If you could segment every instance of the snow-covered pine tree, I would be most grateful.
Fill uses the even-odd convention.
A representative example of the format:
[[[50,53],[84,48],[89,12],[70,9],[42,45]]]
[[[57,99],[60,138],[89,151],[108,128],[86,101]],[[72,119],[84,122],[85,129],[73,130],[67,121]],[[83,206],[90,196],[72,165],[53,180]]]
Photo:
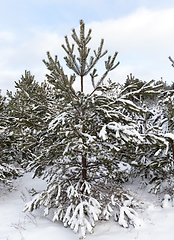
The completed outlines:
[[[8,100],[8,106],[10,110],[9,112],[11,117],[13,117],[13,133],[16,140],[16,146],[21,154],[20,162],[23,167],[29,164],[32,159],[36,157],[36,153],[39,147],[39,151],[42,147],[37,144],[41,142],[41,138],[44,131],[47,131],[48,123],[47,121],[51,121],[51,116],[49,113],[49,108],[47,100],[51,101],[50,87],[44,82],[40,85],[29,72],[25,71],[25,73],[18,82],[16,80],[15,85],[16,91],[14,94],[11,92],[7,92]]]
[[[151,190],[156,194],[159,190],[158,179],[164,179],[164,173],[163,169],[166,168],[167,170],[168,161],[169,147],[169,143],[166,139],[162,133],[162,128],[158,125],[161,119],[161,115],[156,106],[143,114],[141,118],[137,122],[137,126],[138,124],[142,136],[144,140],[142,144],[138,145],[136,149],[135,156],[136,160],[133,162],[134,168],[132,168],[137,174],[137,176],[140,176],[142,180],[142,184],[153,184]]]
[[[134,177],[141,177],[143,184],[153,183],[151,190],[155,193],[159,192],[162,183],[166,176],[165,171],[168,171],[169,169],[170,162],[168,158],[170,153],[169,143],[168,139],[164,136],[163,132],[164,128],[161,127],[165,121],[164,116],[162,109],[158,104],[159,97],[163,95],[165,84],[159,80],[159,84],[153,80],[148,83],[140,81],[131,74],[127,79],[125,84],[128,89],[126,90],[129,98],[130,99],[139,106],[140,106],[145,110],[142,110],[140,114],[131,113],[132,118],[134,119],[138,127],[138,131],[143,139],[143,141],[138,144],[132,153],[128,152],[128,156],[129,155],[133,161],[131,161],[131,175]],[[133,95],[131,94],[133,91]]]
[[[161,93],[158,98],[158,103],[154,111],[155,113],[153,119],[154,120],[152,124],[154,127],[154,123],[162,129],[158,131],[158,135],[161,140],[165,141],[166,146],[165,155],[164,152],[160,150],[158,152],[161,154],[156,158],[152,157],[148,166],[151,171],[152,175],[151,183],[154,183],[150,191],[161,193],[165,193],[173,195],[174,185],[174,173],[173,175],[174,169],[174,126],[174,91],[161,80],[160,82],[164,85],[163,91]],[[169,58],[172,63],[172,67],[174,62],[170,56]]]
[[[12,128],[13,123],[12,118],[9,114],[8,104],[7,106],[6,98],[1,95],[1,92],[0,95],[0,189],[4,191],[7,190],[11,190],[14,188],[13,185],[13,179],[15,179],[20,176],[22,174],[21,170],[18,166],[18,161],[20,154],[20,153],[17,149],[14,144],[15,141],[13,133]]]
[[[155,190],[161,192],[166,192],[171,195],[173,195],[174,183],[174,90],[164,90],[160,96],[159,100],[160,114],[159,113],[160,117],[159,125],[162,129],[161,131],[161,135],[165,140],[168,145],[167,152],[166,156],[162,158],[158,162],[154,163],[155,168],[156,170],[155,179],[155,183],[156,183],[154,187]]]
[[[149,85],[138,90],[127,91],[129,87],[122,90],[116,97],[111,92],[117,92],[118,85],[109,81],[108,84],[104,84],[104,80],[110,71],[114,70],[118,65],[115,61],[118,53],[116,51],[113,57],[109,56],[105,63],[105,70],[103,75],[99,78],[95,66],[102,57],[106,55],[107,51],[103,51],[103,45],[104,41],[103,38],[97,51],[94,50],[94,56],[89,57],[90,49],[88,45],[91,39],[91,28],[85,37],[85,24],[81,19],[80,24],[80,37],[73,28],[72,33],[72,37],[75,43],[71,45],[66,35],[65,39],[66,45],[62,45],[67,55],[65,58],[66,65],[72,70],[73,74],[68,78],[56,55],[54,60],[48,51],[48,61],[43,60],[51,74],[47,74],[47,80],[53,86],[53,90],[56,97],[51,108],[56,115],[50,123],[47,131],[42,133],[42,137],[40,141],[42,146],[42,151],[37,151],[38,155],[29,164],[29,168],[35,170],[34,175],[38,175],[38,169],[40,169],[39,174],[46,178],[48,185],[46,189],[34,197],[32,201],[26,205],[25,210],[32,211],[41,206],[45,206],[45,216],[49,213],[50,209],[54,209],[53,221],[59,220],[63,222],[64,226],[68,226],[76,232],[79,232],[82,238],[86,237],[86,232],[92,232],[96,221],[101,218],[108,219],[112,214],[114,204],[120,210],[116,218],[121,225],[128,226],[128,222],[134,225],[137,217],[135,213],[130,207],[133,199],[123,190],[121,185],[127,178],[130,165],[126,162],[129,156],[126,157],[125,152],[133,152],[136,148],[143,140],[137,129],[136,121],[132,120],[131,112],[138,114],[143,110],[128,99],[135,94],[150,91],[152,89]],[[84,81],[88,80],[86,76],[90,77],[93,88],[93,92],[85,94],[84,90]],[[79,80],[81,85],[80,90],[75,90],[72,83]],[[75,44],[77,47],[78,57],[74,54]]]
[[[135,78],[135,75],[134,77],[132,73],[129,75],[127,75],[127,78],[125,82],[122,87],[123,89],[127,88],[128,93],[129,92],[133,90],[138,90],[146,83],[144,82],[143,81],[138,79],[139,78]],[[141,104],[141,99],[139,98],[143,96],[141,95],[139,95],[138,93],[136,94],[133,96],[132,96],[130,100],[134,102],[135,103]]]
[[[164,114],[164,116],[167,118],[163,121],[166,122],[167,122],[167,127],[166,131],[167,133],[166,137],[169,139],[172,152],[173,164],[174,162],[174,91],[173,89],[165,92],[163,98],[163,102],[162,102],[165,107]],[[174,66],[174,62],[172,58],[170,56],[169,59],[172,63],[173,68]]]
[[[128,147],[130,148],[122,150],[121,157],[122,161],[129,163],[131,167],[131,177],[141,177],[143,185],[154,182],[158,178],[156,177],[161,175],[160,170],[162,167],[164,165],[168,156],[169,144],[165,137],[163,135],[160,128],[159,123],[161,123],[161,116],[162,118],[161,109],[157,105],[157,100],[161,93],[164,87],[163,84],[154,84],[155,81],[153,80],[147,83],[142,81],[140,81],[131,74],[127,78],[121,93],[117,97],[120,101],[120,98],[127,101],[132,99],[132,104],[136,103],[136,110],[139,105],[139,112],[134,110],[130,106],[127,108],[123,108],[124,113],[136,122],[137,129],[143,140],[133,147]],[[161,168],[159,167],[159,163],[161,163]],[[151,102],[153,98],[154,102]]]

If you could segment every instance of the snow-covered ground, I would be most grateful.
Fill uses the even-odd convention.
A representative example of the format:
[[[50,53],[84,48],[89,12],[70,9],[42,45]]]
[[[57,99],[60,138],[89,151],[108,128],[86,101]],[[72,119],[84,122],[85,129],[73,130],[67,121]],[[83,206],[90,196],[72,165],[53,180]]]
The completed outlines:
[[[15,184],[18,186],[18,190],[8,193],[0,195],[0,240],[57,240],[61,239],[66,240],[78,240],[78,235],[74,234],[69,228],[64,228],[62,224],[58,222],[54,223],[48,218],[43,217],[43,213],[42,209],[36,211],[32,213],[26,212],[27,213],[22,212],[25,202],[29,201],[31,197],[28,192],[28,189],[34,188],[38,190],[44,187],[45,182],[39,179],[31,179],[31,174],[27,174],[22,178],[18,179]],[[142,227],[125,229],[121,227],[112,219],[107,222],[99,222],[97,225],[93,234],[87,234],[86,240],[125,240],[133,240],[137,239],[142,240],[174,240],[174,207],[167,204],[165,208],[161,208],[156,197],[146,193],[141,190],[136,192],[144,203],[145,209],[146,210],[139,214],[142,219]]]

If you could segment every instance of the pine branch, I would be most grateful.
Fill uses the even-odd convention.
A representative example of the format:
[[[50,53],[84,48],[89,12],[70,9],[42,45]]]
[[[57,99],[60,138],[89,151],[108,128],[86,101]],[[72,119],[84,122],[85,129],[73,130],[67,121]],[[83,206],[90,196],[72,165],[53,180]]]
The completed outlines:
[[[172,63],[173,68],[174,66],[174,61],[169,55],[169,59]]]

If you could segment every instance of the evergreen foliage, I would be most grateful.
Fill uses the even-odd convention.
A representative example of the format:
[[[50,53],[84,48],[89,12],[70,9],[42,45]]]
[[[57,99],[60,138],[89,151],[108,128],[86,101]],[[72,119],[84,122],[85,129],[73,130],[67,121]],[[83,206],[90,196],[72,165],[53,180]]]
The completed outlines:
[[[12,129],[12,118],[9,116],[8,112],[9,110],[6,101],[5,97],[2,97],[0,93],[0,189],[7,190],[5,189],[11,190],[14,188],[13,185],[12,180],[17,178],[17,177],[21,176],[22,173],[20,168],[18,165],[18,159],[20,155],[20,152],[15,148],[14,141],[15,143],[14,135]]]
[[[174,157],[174,125],[173,121],[174,113],[174,91],[172,90],[172,86],[173,85],[169,86],[161,80],[160,82],[156,82],[156,84],[159,83],[163,84],[164,88],[158,98],[157,105],[153,109],[154,114],[152,122],[151,120],[151,124],[154,128],[155,123],[158,130],[158,135],[163,142],[165,142],[166,147],[164,151],[159,150],[160,153],[158,157],[154,159],[154,155],[149,157],[149,162],[148,167],[151,174],[151,178],[150,183],[153,183],[151,191],[155,193],[165,193],[173,195],[174,185],[174,167],[173,163]],[[171,62],[173,67],[173,59],[170,56],[169,58]]]
[[[153,143],[153,152],[157,155],[166,147],[165,142],[158,137],[155,132],[146,134],[140,132],[136,121],[143,120],[142,116],[149,114],[149,111],[139,104],[135,104],[142,99],[136,96],[148,96],[154,94],[158,94],[161,86],[152,86],[153,80],[149,83],[144,83],[139,86],[139,82],[134,82],[121,90],[119,84],[114,83],[110,80],[106,83],[103,82],[109,72],[113,70],[118,66],[119,62],[114,64],[118,53],[116,51],[113,57],[109,56],[105,63],[105,71],[101,77],[98,76],[95,65],[102,57],[106,55],[107,51],[103,51],[103,38],[97,51],[94,50],[94,56],[89,56],[90,50],[87,46],[91,39],[91,29],[85,37],[85,25],[81,19],[80,24],[80,37],[73,28],[72,33],[72,37],[75,43],[71,45],[66,35],[65,40],[66,45],[62,45],[67,55],[64,59],[68,68],[74,72],[69,77],[65,74],[64,70],[59,61],[57,56],[53,59],[48,51],[48,61],[44,60],[44,62],[50,72],[47,76],[48,83],[53,86],[51,98],[47,98],[47,110],[43,116],[44,122],[48,124],[40,130],[37,145],[37,151],[35,150],[30,161],[28,162],[27,169],[34,171],[34,176],[41,176],[48,181],[47,189],[36,195],[30,203],[26,204],[25,210],[32,211],[41,206],[45,207],[45,215],[49,214],[50,210],[54,208],[53,221],[59,220],[63,222],[64,226],[68,226],[76,232],[80,232],[80,237],[84,238],[87,232],[92,232],[96,222],[100,219],[104,219],[108,220],[112,214],[114,208],[117,213],[115,217],[119,224],[126,227],[130,224],[136,225],[137,214],[133,209],[133,199],[130,193],[122,188],[122,183],[128,180],[130,174],[131,166],[135,165],[135,159],[138,167],[137,153],[141,159],[149,150],[149,145]],[[91,93],[84,93],[84,82],[86,74],[90,76],[93,89]],[[78,80],[78,76],[81,84],[79,92],[73,88],[73,83]],[[75,44],[77,47],[78,56],[74,55]],[[27,137],[27,143],[30,144],[30,139]],[[136,98],[136,102],[130,101]]]
[[[165,157],[159,159],[158,164],[156,161],[155,188],[154,186],[155,191],[163,192],[167,192],[169,194],[173,194],[174,184],[174,164],[173,166],[174,160],[174,108],[174,91],[172,90],[165,90],[161,95],[159,99],[160,113],[160,117],[159,126],[162,127],[161,135],[165,140],[167,145],[167,153]]]
[[[50,115],[49,116],[49,111],[47,102],[47,98],[51,97],[51,95],[47,93],[50,92],[50,89],[46,83],[42,83],[41,86],[39,84],[29,72],[25,71],[25,75],[22,75],[21,80],[15,82],[15,86],[16,90],[15,94],[13,96],[12,92],[7,92],[8,98],[8,105],[10,109],[10,114],[13,118],[13,132],[16,139],[16,146],[20,152],[21,156],[20,163],[25,167],[36,155],[38,149],[41,150],[38,146],[43,133],[47,128]]]
[[[132,115],[136,122],[138,127],[138,131],[143,138],[143,142],[137,145],[136,149],[131,155],[134,160],[131,165],[131,173],[134,179],[137,175],[137,177],[141,177],[143,185],[152,184],[150,191],[154,193],[165,192],[171,193],[172,188],[171,184],[173,180],[171,179],[173,169],[172,165],[171,156],[171,146],[169,136],[165,134],[166,132],[166,126],[168,119],[165,115],[169,117],[173,114],[165,111],[166,106],[164,106],[164,102],[168,104],[168,100],[164,100],[164,96],[169,94],[170,91],[166,90],[166,84],[162,81],[151,81],[151,84],[154,84],[153,91],[147,90],[145,94],[143,92],[139,93],[141,89],[146,89],[150,83],[144,83],[140,88],[139,80],[135,79],[131,74],[127,79],[131,79],[130,83],[129,87],[133,87],[138,90],[138,96],[137,94],[131,99],[135,102],[145,110],[138,116]],[[135,82],[134,86],[131,82]],[[170,186],[167,190],[167,185]],[[138,84],[136,88],[137,82]],[[130,90],[127,92],[131,92]]]

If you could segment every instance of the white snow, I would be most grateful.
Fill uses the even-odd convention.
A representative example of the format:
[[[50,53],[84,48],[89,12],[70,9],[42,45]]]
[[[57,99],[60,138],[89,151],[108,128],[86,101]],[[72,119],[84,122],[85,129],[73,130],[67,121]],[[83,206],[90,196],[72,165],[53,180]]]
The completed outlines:
[[[103,138],[104,142],[107,138],[106,125],[104,125],[101,130],[99,134],[99,137],[102,138]]]
[[[67,113],[63,113],[65,112],[62,113],[58,115],[51,121],[49,125],[49,129],[55,129],[57,125],[61,122],[63,126],[65,124],[65,120]]]
[[[167,193],[164,197],[164,199],[162,203],[162,207],[165,208],[171,208],[172,206],[172,200],[170,195],[168,194]]]
[[[18,179],[15,184],[19,189],[10,193],[8,192],[4,194],[0,191],[0,240],[57,240],[61,239],[68,240],[78,240],[78,234],[76,234],[69,228],[64,228],[63,224],[59,222],[53,223],[49,218],[49,216],[43,218],[44,212],[43,208],[31,213],[23,211],[25,203],[31,199],[27,190],[33,188],[37,191],[45,188],[45,182],[39,179],[31,179],[31,174],[27,174],[22,178]],[[108,221],[102,221],[97,224],[92,234],[87,234],[86,240],[126,240],[133,240],[137,239],[142,240],[174,240],[174,230],[173,226],[174,218],[174,208],[172,205],[171,199],[169,195],[165,195],[161,207],[158,201],[157,197],[142,191],[136,190],[136,192],[145,204],[144,211],[139,211],[139,218],[137,218],[137,227],[123,228],[118,225],[113,219],[113,217]],[[136,215],[132,216],[136,218]],[[141,219],[140,223],[138,219]],[[123,206],[123,211],[125,210]]]
[[[164,137],[169,138],[174,141],[174,134],[170,133],[166,133],[165,135],[164,133]]]

